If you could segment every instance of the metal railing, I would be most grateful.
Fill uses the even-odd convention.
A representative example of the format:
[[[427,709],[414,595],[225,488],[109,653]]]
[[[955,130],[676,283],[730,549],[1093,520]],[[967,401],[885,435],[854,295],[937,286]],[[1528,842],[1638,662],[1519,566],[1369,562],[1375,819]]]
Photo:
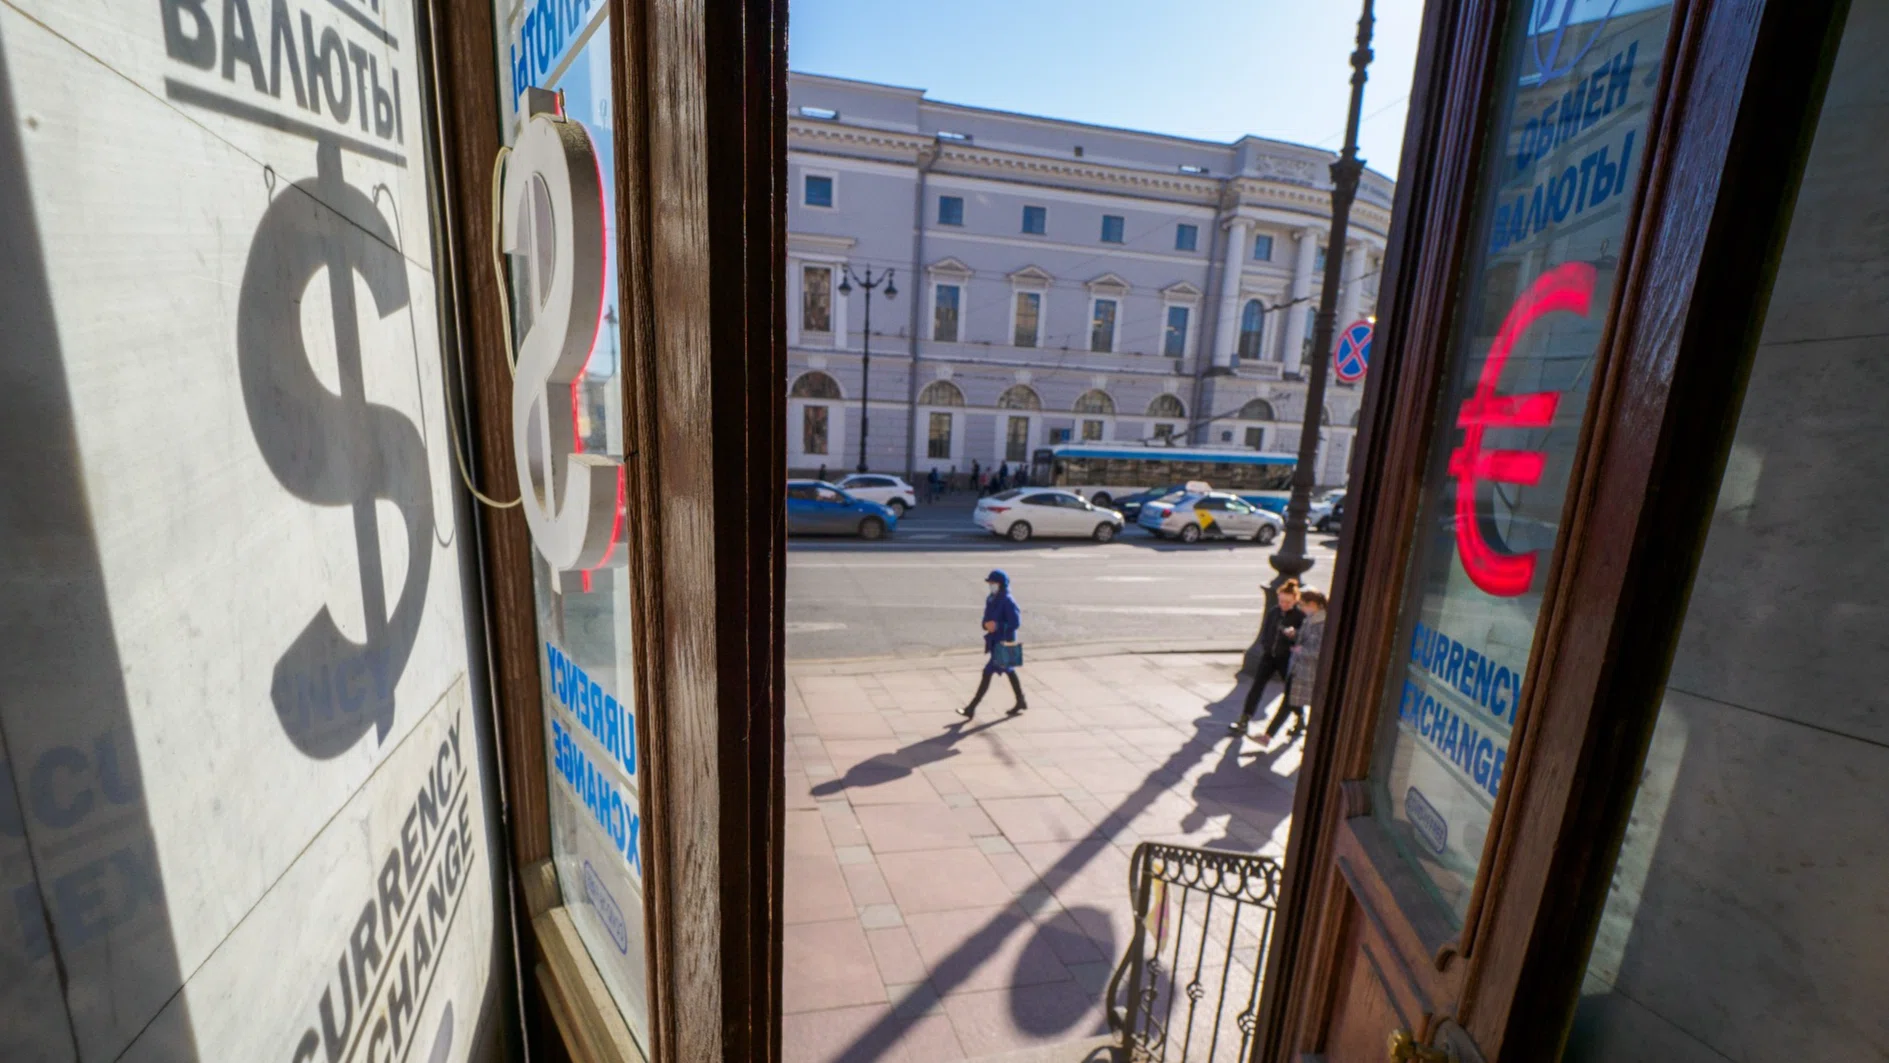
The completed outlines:
[[[1122,1038],[1122,1049],[1128,1061],[1239,1062],[1249,1057],[1256,1026],[1261,977],[1276,915],[1281,865],[1269,857],[1150,842],[1139,844],[1131,860],[1129,882],[1136,920],[1129,948],[1114,973],[1105,1000],[1110,1030]]]

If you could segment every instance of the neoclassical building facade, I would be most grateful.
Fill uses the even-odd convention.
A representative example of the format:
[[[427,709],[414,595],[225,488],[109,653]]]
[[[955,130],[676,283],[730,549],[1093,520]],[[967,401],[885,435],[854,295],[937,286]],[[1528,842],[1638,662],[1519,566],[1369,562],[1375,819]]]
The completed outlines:
[[[865,463],[874,471],[916,474],[1026,461],[1034,448],[1061,441],[1175,439],[1195,444],[1296,452],[1330,220],[1329,151],[1253,137],[1223,144],[940,103],[913,89],[795,73],[790,78],[787,309],[790,467],[796,474],[849,472],[859,464],[862,421],[866,422]],[[1372,315],[1391,208],[1392,182],[1367,170],[1351,218],[1337,326]],[[1335,382],[1327,393],[1317,477],[1321,486],[1345,483],[1361,391]]]

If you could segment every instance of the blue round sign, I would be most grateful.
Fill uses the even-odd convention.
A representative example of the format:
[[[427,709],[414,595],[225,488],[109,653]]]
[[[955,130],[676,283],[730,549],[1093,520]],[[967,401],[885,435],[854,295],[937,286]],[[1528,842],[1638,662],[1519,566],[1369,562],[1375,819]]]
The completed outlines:
[[[1334,354],[1334,368],[1337,379],[1342,383],[1354,383],[1363,378],[1367,370],[1374,326],[1370,321],[1361,319],[1352,323],[1343,330]]]

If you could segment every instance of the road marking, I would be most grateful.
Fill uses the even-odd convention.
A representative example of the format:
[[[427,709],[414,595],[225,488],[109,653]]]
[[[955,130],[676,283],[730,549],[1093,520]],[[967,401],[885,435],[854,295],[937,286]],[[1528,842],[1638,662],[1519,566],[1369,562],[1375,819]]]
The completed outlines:
[[[1096,582],[1158,582],[1161,577],[1145,576],[1105,576],[1096,578]]]
[[[1050,605],[1037,607],[1043,609],[1096,613],[1106,613],[1130,615],[1178,615],[1183,616],[1218,617],[1249,615],[1261,615],[1263,610],[1256,608],[1246,609],[1222,607],[1154,606],[1096,606],[1074,605]]]
[[[847,624],[839,622],[795,621],[789,621],[784,624],[785,633],[792,634],[817,632],[838,630],[846,628]]]
[[[807,562],[789,559],[788,569],[848,569],[963,568],[988,570],[991,566],[989,562],[936,562],[930,561],[858,563],[848,562]],[[1032,567],[1027,563],[1012,563],[1005,564],[1006,571],[1014,569],[1025,569]]]

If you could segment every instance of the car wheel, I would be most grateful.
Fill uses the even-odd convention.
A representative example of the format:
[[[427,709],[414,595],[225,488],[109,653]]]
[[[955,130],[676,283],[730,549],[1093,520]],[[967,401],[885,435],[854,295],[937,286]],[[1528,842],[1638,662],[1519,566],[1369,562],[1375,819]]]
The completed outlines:
[[[1105,522],[1097,525],[1093,533],[1094,540],[1099,543],[1108,543],[1115,537],[1117,530],[1113,523]]]
[[[1189,523],[1180,530],[1179,537],[1183,543],[1193,544],[1199,541],[1202,535],[1202,531],[1198,524]]]
[[[1098,492],[1089,499],[1091,503],[1098,506],[1108,506],[1112,501],[1112,496],[1106,492]]]
[[[1315,530],[1321,533],[1328,533],[1330,530],[1330,518],[1322,518],[1315,524]]]
[[[1009,528],[1007,534],[1008,538],[1016,542],[1025,542],[1031,537],[1032,529],[1029,523],[1025,521],[1016,521]]]
[[[877,540],[883,537],[885,530],[884,522],[879,517],[867,517],[861,521],[858,530],[859,537],[866,540]]]
[[[1269,545],[1274,542],[1277,536],[1277,530],[1272,526],[1268,524],[1260,527],[1255,534],[1254,541],[1261,546]]]
[[[896,518],[903,519],[907,513],[908,507],[906,503],[901,499],[893,499],[887,505]]]

